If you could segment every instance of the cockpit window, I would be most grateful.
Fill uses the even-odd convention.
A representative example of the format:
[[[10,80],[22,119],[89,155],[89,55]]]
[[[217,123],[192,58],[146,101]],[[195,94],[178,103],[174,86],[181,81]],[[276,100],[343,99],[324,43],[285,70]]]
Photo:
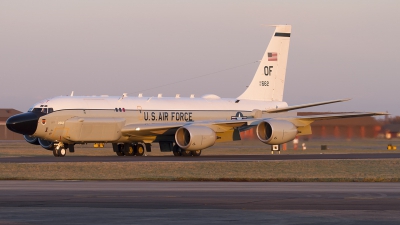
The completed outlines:
[[[38,112],[46,114],[52,113],[53,112],[53,108],[35,108],[28,110],[31,112]]]
[[[33,112],[41,112],[43,108],[34,108],[30,111]]]

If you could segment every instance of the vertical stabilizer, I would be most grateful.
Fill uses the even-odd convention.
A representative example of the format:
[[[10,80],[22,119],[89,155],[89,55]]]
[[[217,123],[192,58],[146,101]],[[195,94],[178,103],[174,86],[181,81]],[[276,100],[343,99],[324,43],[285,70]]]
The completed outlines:
[[[274,33],[252,81],[243,94],[238,97],[238,99],[260,100],[265,101],[283,101],[283,96],[284,86],[290,39],[291,31],[291,25],[277,25]]]

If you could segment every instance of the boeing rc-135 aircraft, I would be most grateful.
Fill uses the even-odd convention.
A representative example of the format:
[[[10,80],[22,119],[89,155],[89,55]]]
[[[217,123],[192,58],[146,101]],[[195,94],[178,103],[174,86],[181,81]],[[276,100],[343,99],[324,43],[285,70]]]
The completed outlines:
[[[151,143],[159,143],[161,151],[170,151],[176,156],[199,156],[202,149],[212,146],[217,142],[222,142],[240,140],[239,132],[254,127],[259,140],[266,144],[277,145],[293,140],[297,135],[304,135],[311,134],[311,123],[316,120],[365,116],[381,115],[385,113],[354,113],[307,116],[299,116],[291,110],[345,101],[345,99],[293,106],[289,106],[283,100],[284,85],[291,30],[291,25],[277,25],[274,33],[252,81],[243,94],[236,98],[221,98],[215,95],[206,95],[200,98],[175,96],[177,97],[143,97],[141,93],[137,98],[125,94],[120,97],[99,96],[61,96],[44,100],[36,104],[27,112],[10,117],[6,123],[9,130],[25,135],[25,140],[32,144],[40,144],[43,148],[53,151],[54,156],[65,156],[67,151],[74,152],[74,145],[86,143],[112,143],[113,149],[118,156],[142,156],[145,150],[150,151]]]

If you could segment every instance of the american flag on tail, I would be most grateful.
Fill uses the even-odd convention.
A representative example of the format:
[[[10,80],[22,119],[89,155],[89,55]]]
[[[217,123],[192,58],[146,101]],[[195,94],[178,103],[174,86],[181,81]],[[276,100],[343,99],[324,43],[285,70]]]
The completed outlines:
[[[275,52],[268,52],[268,61],[277,61],[277,53]]]

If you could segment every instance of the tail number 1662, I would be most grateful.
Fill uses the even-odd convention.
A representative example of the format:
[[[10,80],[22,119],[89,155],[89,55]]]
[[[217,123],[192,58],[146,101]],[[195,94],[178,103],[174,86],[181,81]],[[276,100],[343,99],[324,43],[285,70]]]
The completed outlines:
[[[259,85],[262,86],[269,86],[269,81],[259,81]]]

